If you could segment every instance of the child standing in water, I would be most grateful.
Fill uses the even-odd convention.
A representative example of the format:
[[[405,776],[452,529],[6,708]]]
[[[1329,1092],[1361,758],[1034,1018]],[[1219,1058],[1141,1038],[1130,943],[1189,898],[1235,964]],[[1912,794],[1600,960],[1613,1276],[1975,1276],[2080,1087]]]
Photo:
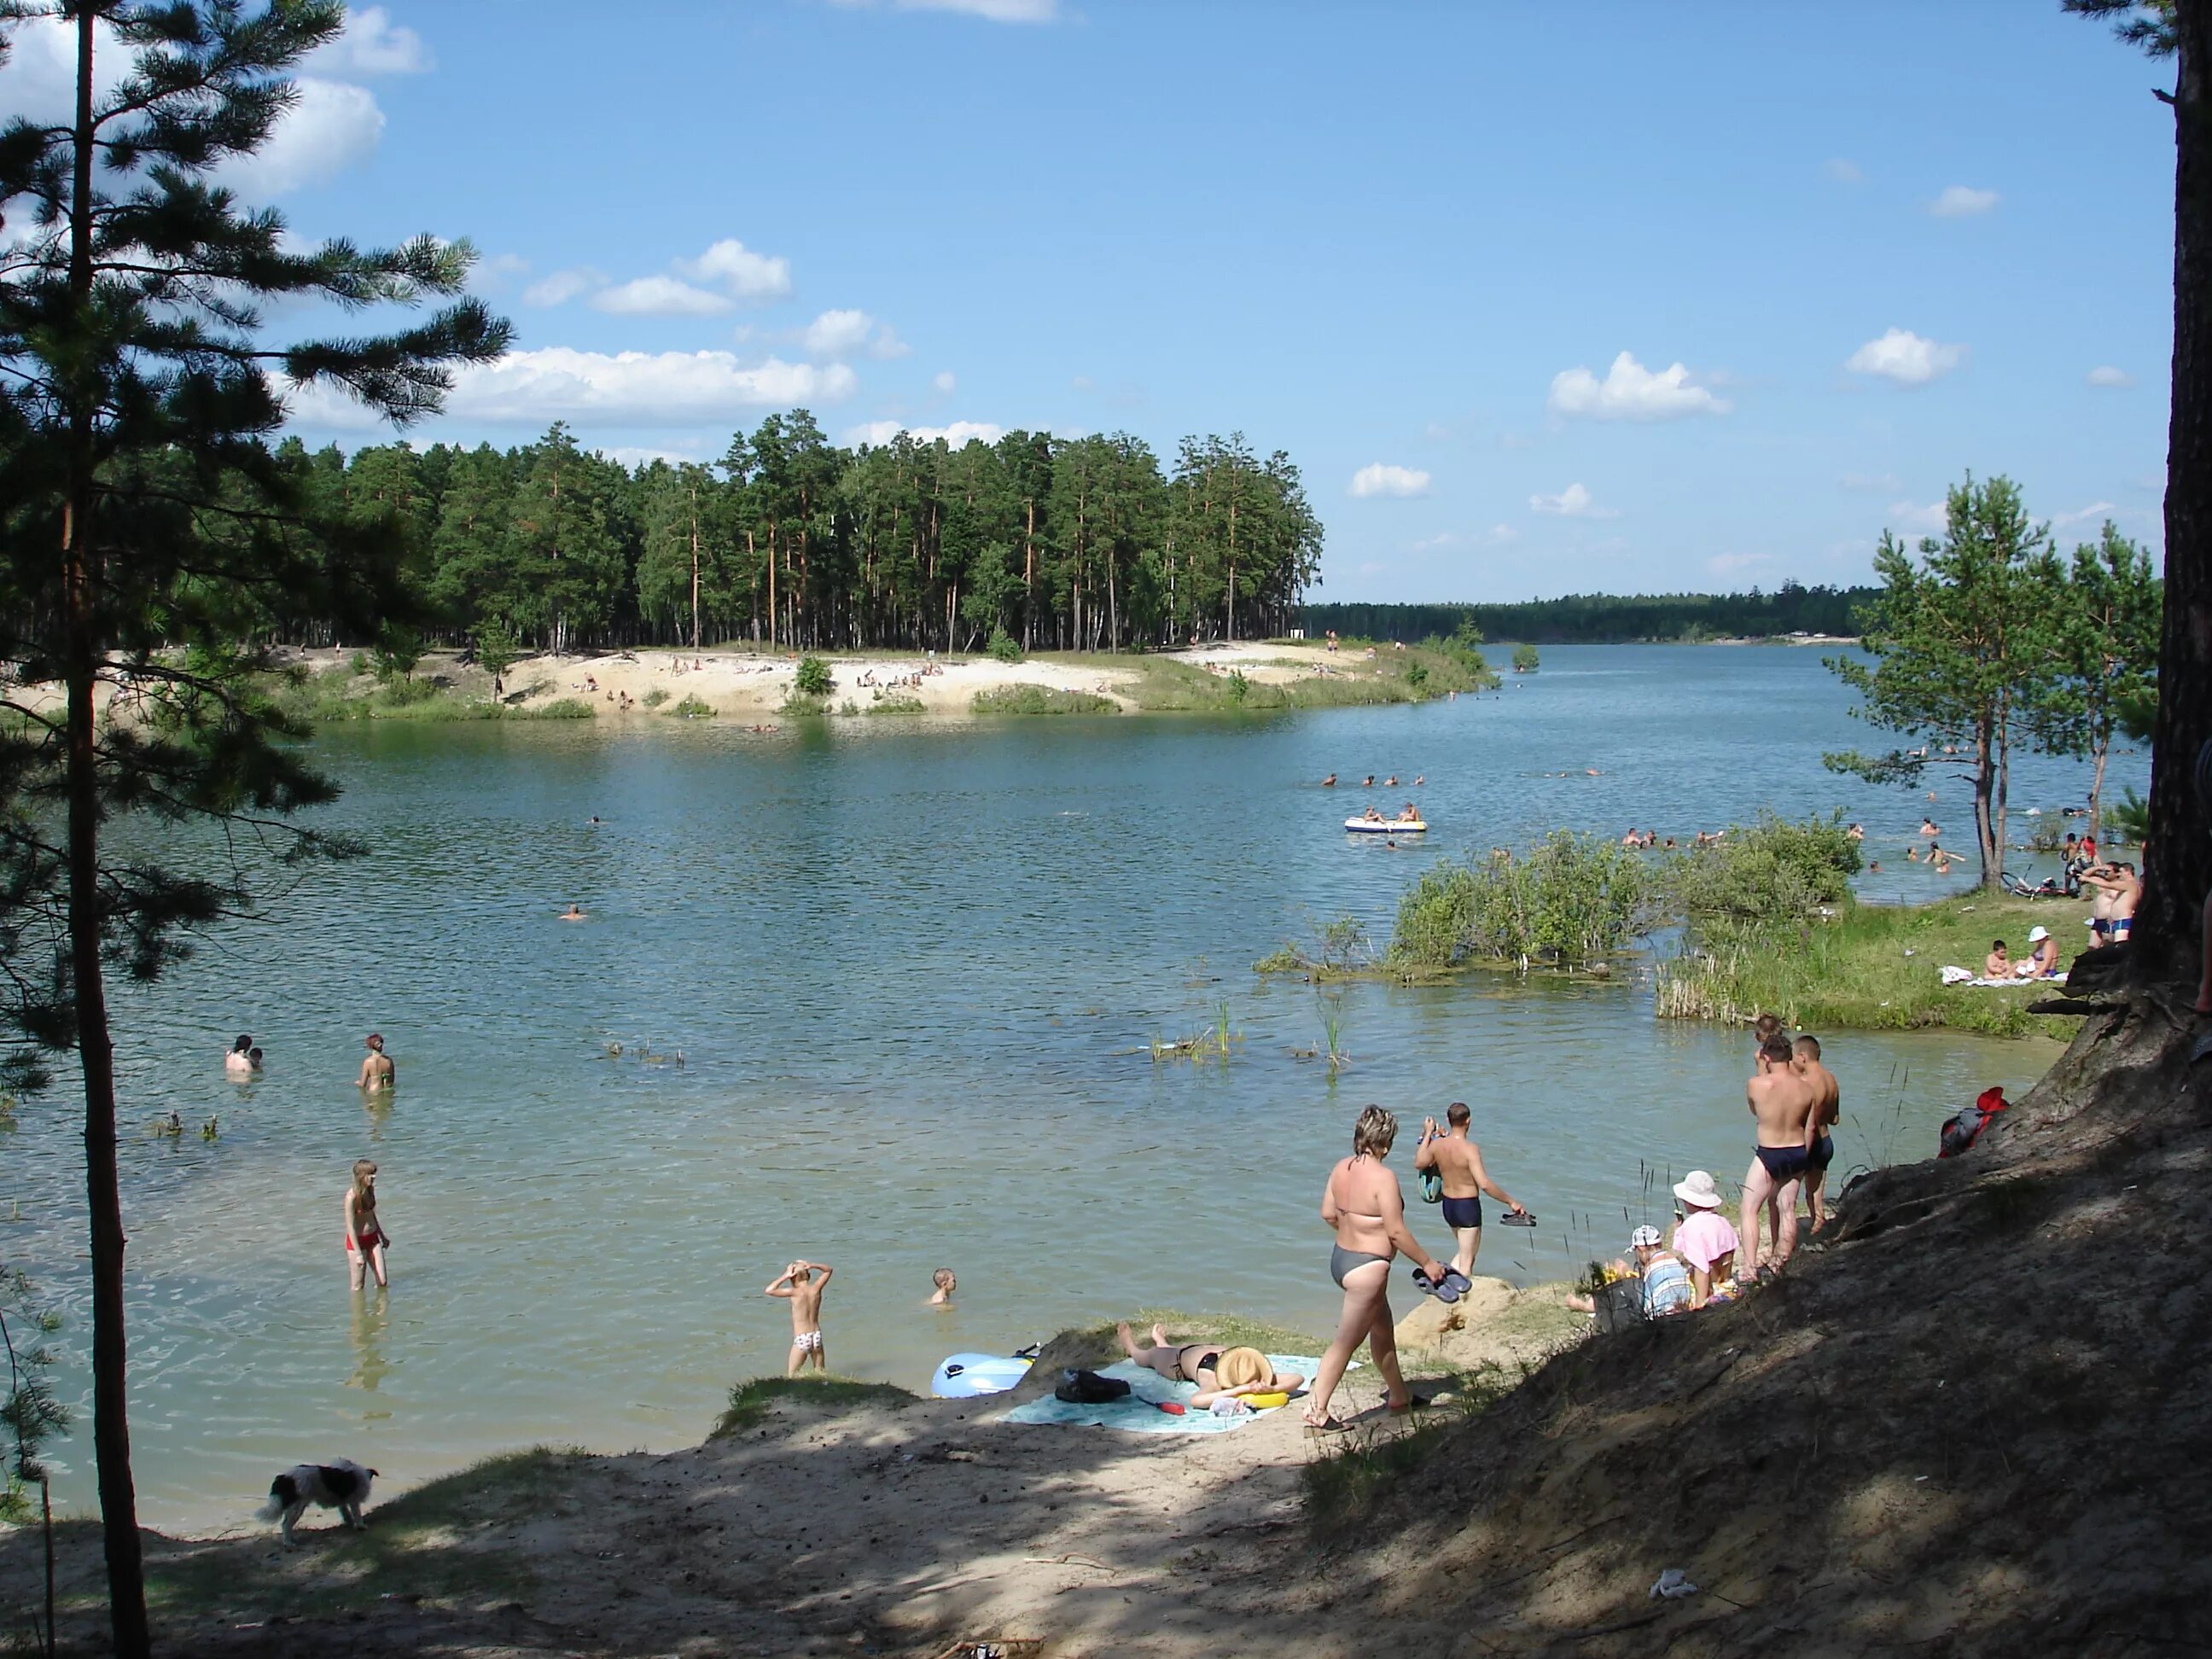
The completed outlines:
[[[372,1272],[379,1289],[388,1287],[385,1252],[391,1241],[380,1227],[375,1189],[378,1166],[372,1159],[358,1159],[352,1167],[353,1180],[344,1197],[343,1206],[344,1246],[349,1265],[350,1288],[356,1292],[364,1289],[366,1276]]]
[[[765,1288],[765,1294],[791,1301],[793,1336],[786,1376],[797,1376],[811,1358],[817,1372],[826,1372],[826,1358],[820,1318],[822,1296],[835,1269],[828,1265],[800,1261],[793,1262]]]

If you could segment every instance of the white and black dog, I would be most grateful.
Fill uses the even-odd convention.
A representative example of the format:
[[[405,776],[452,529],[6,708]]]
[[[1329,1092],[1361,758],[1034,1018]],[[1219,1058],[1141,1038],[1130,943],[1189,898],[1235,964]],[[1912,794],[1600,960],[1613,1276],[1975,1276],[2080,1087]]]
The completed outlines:
[[[300,1465],[275,1478],[267,1500],[257,1512],[257,1518],[266,1522],[281,1519],[283,1542],[293,1543],[295,1527],[309,1504],[338,1510],[345,1525],[357,1529],[366,1526],[361,1512],[378,1471],[343,1458],[325,1465]]]

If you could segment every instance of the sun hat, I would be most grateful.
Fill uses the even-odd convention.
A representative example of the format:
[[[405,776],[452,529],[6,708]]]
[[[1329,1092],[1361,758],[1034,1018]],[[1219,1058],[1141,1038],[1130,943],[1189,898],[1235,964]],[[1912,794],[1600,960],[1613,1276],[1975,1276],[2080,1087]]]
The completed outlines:
[[[1647,1224],[1637,1227],[1632,1235],[1631,1244],[1632,1249],[1644,1247],[1658,1247],[1662,1242],[1662,1236],[1656,1228]]]
[[[1691,1171],[1685,1180],[1674,1187],[1674,1194],[1690,1207],[1702,1209],[1721,1207],[1724,1202],[1712,1175],[1708,1171],[1699,1170]]]
[[[2039,924],[2032,929],[2028,937],[2030,944],[2039,942],[2050,937],[2048,930]]]

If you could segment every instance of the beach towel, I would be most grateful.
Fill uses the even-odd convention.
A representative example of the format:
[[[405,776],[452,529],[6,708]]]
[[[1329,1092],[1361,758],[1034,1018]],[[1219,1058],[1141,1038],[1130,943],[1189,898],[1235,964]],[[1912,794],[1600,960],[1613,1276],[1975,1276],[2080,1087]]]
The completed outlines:
[[[2051,975],[2024,979],[2014,977],[1993,978],[1977,976],[1966,969],[1954,965],[1946,965],[1941,970],[1941,981],[1947,987],[1980,988],[1999,988],[2061,982],[2064,975]]]
[[[1230,1431],[1268,1413],[1264,1411],[1219,1418],[1205,1410],[1193,1409],[1180,1416],[1157,1409],[1160,1402],[1186,1403],[1198,1390],[1194,1383],[1169,1382],[1150,1369],[1126,1359],[1100,1371],[1101,1376],[1129,1382],[1133,1392],[1125,1399],[1094,1404],[1070,1403],[1048,1395],[1009,1409],[999,1420],[1021,1424],[1100,1426],[1134,1432],[1158,1434],[1214,1434]],[[1319,1367],[1319,1358],[1272,1355],[1267,1356],[1273,1369],[1312,1377]]]

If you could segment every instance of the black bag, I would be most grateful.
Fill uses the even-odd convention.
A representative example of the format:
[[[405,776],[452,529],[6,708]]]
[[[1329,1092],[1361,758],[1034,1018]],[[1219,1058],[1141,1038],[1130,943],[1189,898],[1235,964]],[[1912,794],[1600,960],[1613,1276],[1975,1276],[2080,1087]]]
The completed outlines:
[[[1091,1370],[1070,1369],[1063,1371],[1063,1379],[1054,1390],[1056,1399],[1068,1403],[1098,1404],[1121,1399],[1131,1394],[1131,1385],[1127,1381],[1107,1377]]]

